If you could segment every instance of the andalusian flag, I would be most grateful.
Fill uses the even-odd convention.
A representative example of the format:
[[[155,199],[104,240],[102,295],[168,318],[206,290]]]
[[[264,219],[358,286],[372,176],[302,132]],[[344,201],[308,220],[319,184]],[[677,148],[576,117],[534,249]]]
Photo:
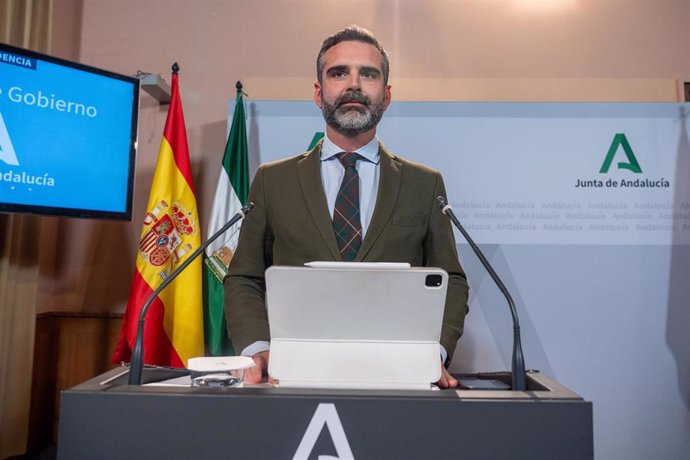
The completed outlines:
[[[248,155],[245,115],[241,85],[238,81],[238,89],[232,123],[222,162],[222,166],[213,204],[212,212],[207,231],[209,237],[215,233],[235,215],[247,202],[249,190]],[[227,335],[223,301],[224,297],[223,280],[227,272],[229,264],[238,242],[240,221],[206,249],[204,271],[204,307],[207,350],[214,355],[233,355],[234,351]]]
[[[175,66],[172,78],[172,96],[153,180],[136,259],[136,266],[126,311],[119,339],[113,357],[114,362],[129,362],[135,339],[138,318],[143,304],[164,279],[200,246],[200,230],[190,164],[185,125],[178,84],[178,77]],[[148,310],[144,338],[144,364],[185,367],[189,358],[204,355],[203,336],[201,269],[202,263],[199,258],[192,263],[157,297]]]

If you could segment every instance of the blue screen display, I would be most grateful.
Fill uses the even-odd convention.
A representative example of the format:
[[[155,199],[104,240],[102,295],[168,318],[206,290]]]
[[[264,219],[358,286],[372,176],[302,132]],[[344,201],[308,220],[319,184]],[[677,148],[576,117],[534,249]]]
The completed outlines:
[[[0,211],[23,211],[42,214],[130,219],[136,139],[138,100],[138,80],[7,46],[0,44]]]

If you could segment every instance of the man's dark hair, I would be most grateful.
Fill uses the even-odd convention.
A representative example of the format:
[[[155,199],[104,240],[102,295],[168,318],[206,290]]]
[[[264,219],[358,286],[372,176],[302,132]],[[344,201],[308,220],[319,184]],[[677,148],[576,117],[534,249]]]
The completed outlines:
[[[389,61],[388,56],[385,50],[381,45],[378,40],[371,32],[366,29],[356,25],[351,25],[324,40],[317,58],[317,81],[322,84],[322,75],[324,64],[324,55],[330,48],[342,42],[349,41],[356,41],[373,45],[381,54],[383,62],[383,75],[384,85],[387,85],[389,74]]]

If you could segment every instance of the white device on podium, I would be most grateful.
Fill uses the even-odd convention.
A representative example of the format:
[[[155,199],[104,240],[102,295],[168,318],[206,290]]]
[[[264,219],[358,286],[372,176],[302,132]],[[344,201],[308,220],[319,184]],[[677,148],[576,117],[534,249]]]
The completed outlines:
[[[281,387],[395,389],[429,389],[440,377],[441,364],[439,343],[448,279],[447,272],[438,268],[412,268],[407,264],[332,262],[313,262],[304,267],[272,266],[266,272],[266,301],[271,337],[271,350],[268,373],[278,380]]]

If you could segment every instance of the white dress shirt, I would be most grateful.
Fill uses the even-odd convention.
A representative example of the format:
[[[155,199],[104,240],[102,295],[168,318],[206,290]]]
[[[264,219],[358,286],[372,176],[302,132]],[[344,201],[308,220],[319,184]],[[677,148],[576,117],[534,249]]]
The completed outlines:
[[[356,166],[359,177],[360,205],[360,214],[362,234],[363,239],[372,217],[377,195],[379,179],[379,140],[375,137],[366,145],[354,151],[365,159],[357,161]],[[344,151],[325,136],[321,152],[321,178],[330,214],[332,220],[336,201],[345,170],[336,155]]]

